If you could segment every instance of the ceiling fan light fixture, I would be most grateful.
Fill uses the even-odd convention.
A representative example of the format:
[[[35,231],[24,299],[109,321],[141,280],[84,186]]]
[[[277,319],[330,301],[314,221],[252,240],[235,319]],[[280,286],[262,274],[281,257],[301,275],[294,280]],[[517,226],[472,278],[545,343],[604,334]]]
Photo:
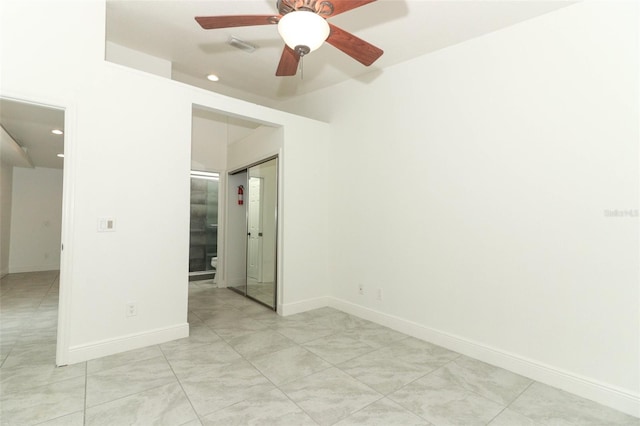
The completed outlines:
[[[329,25],[325,19],[314,12],[298,10],[288,13],[281,18],[278,23],[278,31],[286,44],[295,51],[303,55],[311,52],[319,48],[329,36],[330,30]]]

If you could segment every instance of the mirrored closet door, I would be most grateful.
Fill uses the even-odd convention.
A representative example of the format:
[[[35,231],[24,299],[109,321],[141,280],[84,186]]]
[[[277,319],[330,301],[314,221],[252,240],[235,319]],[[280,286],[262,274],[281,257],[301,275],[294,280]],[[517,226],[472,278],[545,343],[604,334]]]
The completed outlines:
[[[276,261],[277,211],[277,159],[273,159],[248,169],[247,214],[247,295],[275,309],[276,297]]]
[[[229,202],[227,223],[228,235],[228,244],[227,273],[229,287],[266,306],[276,310],[277,290],[277,258],[276,254],[277,240],[278,161],[276,157],[244,169],[234,172],[229,176],[228,183]]]

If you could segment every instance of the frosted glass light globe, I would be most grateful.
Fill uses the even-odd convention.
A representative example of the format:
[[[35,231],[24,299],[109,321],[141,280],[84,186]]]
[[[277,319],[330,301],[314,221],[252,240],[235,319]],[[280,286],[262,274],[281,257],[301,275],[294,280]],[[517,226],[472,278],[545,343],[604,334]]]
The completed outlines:
[[[292,49],[301,48],[304,54],[314,51],[322,45],[329,35],[330,31],[329,25],[326,20],[314,12],[308,11],[294,11],[283,16],[278,23],[278,31],[286,44]],[[307,52],[304,47],[308,48]]]

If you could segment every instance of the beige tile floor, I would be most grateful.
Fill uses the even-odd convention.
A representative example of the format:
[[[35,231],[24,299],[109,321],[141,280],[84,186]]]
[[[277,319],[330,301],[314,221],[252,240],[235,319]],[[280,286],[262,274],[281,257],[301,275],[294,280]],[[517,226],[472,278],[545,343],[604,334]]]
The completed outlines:
[[[275,307],[275,282],[256,282],[253,280],[248,280],[247,287],[247,294],[251,297],[260,301],[268,306]]]
[[[9,275],[1,280],[0,423],[4,425],[281,425],[481,425],[504,426],[533,425],[640,425],[640,420],[601,405],[327,307],[285,318],[227,289],[216,289],[213,284],[191,282],[189,314],[191,337],[61,368],[54,367],[58,289],[57,272],[49,272]]]

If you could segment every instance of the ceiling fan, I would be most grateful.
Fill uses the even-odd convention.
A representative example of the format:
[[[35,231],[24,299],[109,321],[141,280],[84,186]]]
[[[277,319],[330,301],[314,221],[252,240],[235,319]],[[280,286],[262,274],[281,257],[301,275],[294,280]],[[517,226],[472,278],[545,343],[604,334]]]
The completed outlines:
[[[383,54],[383,50],[326,21],[328,18],[370,3],[377,0],[277,0],[278,15],[241,15],[197,17],[195,19],[203,29],[214,29],[263,25],[278,25],[278,30],[285,43],[284,49],[275,76],[292,76],[296,74],[301,57],[320,47],[325,41],[366,66],[370,65],[374,62]]]

